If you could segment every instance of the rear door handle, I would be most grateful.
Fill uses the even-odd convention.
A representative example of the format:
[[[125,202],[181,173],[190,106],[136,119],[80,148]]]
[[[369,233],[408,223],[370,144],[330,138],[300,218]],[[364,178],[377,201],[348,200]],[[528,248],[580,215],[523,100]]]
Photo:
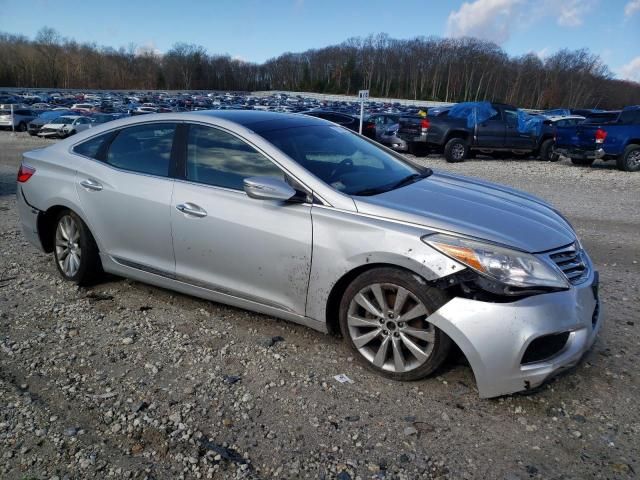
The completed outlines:
[[[79,184],[88,190],[97,191],[101,191],[103,188],[102,184],[94,180],[90,179],[82,180]]]
[[[207,212],[203,209],[197,205],[189,202],[185,202],[187,203],[176,205],[176,209],[183,213],[200,218],[207,216]]]

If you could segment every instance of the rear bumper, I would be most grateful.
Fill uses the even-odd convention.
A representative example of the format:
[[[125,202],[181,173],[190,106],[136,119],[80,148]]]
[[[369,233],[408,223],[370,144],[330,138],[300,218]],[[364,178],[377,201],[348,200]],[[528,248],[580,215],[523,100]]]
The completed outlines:
[[[41,251],[44,251],[38,232],[38,216],[40,212],[35,208],[29,205],[22,190],[21,184],[17,184],[17,199],[18,213],[20,218],[23,234],[29,242]]]
[[[554,153],[563,156],[570,158],[585,159],[599,159],[603,158],[606,154],[602,148],[592,149],[582,149],[575,147],[554,147]]]
[[[565,291],[533,296],[510,303],[491,303],[462,298],[454,298],[427,319],[446,333],[463,351],[473,370],[480,396],[486,398],[498,396],[535,388],[559,373],[577,364],[593,344],[602,324],[602,311],[597,295],[597,273],[592,271],[588,279],[582,284]],[[568,332],[568,337],[563,347],[550,357],[531,363],[523,363],[522,359],[527,349],[536,338]]]

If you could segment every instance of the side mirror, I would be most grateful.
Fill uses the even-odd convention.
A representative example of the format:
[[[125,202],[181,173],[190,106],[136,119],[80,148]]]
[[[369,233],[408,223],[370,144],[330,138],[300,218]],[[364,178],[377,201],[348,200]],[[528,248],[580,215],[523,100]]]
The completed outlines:
[[[257,177],[244,178],[243,184],[244,190],[250,198],[262,200],[273,200],[286,201],[292,199],[296,194],[296,190],[284,181],[283,180],[271,177],[257,176]]]

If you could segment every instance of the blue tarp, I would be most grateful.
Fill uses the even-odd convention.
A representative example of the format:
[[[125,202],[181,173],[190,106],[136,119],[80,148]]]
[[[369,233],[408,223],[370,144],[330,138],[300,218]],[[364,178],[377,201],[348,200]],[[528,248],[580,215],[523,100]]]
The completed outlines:
[[[541,133],[542,127],[545,117],[538,115],[532,115],[518,108],[518,131],[521,133],[531,133],[538,137]]]
[[[449,111],[448,116],[454,118],[458,118],[467,119],[467,128],[474,128],[477,124],[485,121],[494,116],[497,112],[492,106],[490,102],[485,101],[481,102],[464,102],[454,105]]]

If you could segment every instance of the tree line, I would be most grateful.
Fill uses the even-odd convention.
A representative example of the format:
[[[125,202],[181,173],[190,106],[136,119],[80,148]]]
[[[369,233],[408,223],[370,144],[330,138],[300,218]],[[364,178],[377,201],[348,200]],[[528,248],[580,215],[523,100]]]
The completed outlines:
[[[497,44],[473,38],[419,37],[407,40],[394,39],[385,34],[371,35],[365,38],[351,38],[338,45],[296,53],[286,53],[260,64],[244,62],[226,55],[210,54],[201,46],[177,42],[165,55],[133,45],[117,49],[66,39],[54,30],[44,27],[33,40],[24,36],[0,33],[0,86],[44,88],[150,90],[232,90],[236,91],[283,90],[346,94],[354,94],[360,89],[369,89],[372,96],[453,102],[482,100],[501,101],[529,108],[576,107],[617,108],[632,104],[640,104],[640,83],[615,79],[600,57],[584,49],[571,51],[564,49],[544,58],[535,55],[509,56]]]

